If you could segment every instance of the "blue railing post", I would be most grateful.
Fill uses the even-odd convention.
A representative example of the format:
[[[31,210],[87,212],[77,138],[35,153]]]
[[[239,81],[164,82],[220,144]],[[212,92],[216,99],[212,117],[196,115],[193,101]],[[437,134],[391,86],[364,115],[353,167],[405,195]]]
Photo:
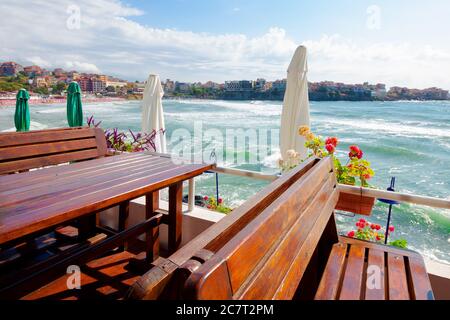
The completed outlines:
[[[219,202],[219,177],[218,179],[219,174],[216,172],[215,176],[216,182],[216,201]]]
[[[385,235],[385,246],[388,242],[389,232],[390,222],[391,224],[392,211],[393,205],[399,204],[399,202],[392,200],[383,199],[379,199],[381,202],[389,204],[389,207],[387,221]],[[391,183],[389,188],[387,188],[387,191],[395,192],[395,182],[396,178],[394,177],[391,178]]]

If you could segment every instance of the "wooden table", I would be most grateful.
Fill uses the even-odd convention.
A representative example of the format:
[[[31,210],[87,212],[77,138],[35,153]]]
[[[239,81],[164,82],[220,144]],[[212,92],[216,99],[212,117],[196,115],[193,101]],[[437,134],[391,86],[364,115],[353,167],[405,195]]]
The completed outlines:
[[[0,245],[64,224],[72,220],[88,217],[94,217],[97,212],[119,205],[119,231],[127,228],[127,219],[129,208],[129,201],[142,196],[146,196],[146,218],[152,217],[159,205],[156,191],[169,187],[169,210],[167,222],[169,229],[169,251],[174,252],[181,242],[182,200],[182,183],[211,169],[214,165],[196,164],[175,164],[170,158],[147,153],[133,153],[48,168],[29,172],[10,175],[0,176]]]

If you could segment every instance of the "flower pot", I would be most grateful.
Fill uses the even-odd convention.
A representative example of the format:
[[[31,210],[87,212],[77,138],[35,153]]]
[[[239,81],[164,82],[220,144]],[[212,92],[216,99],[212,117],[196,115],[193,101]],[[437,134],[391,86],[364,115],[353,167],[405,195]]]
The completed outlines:
[[[373,207],[375,203],[375,197],[369,197],[360,195],[356,195],[342,192],[340,192],[339,199],[335,209],[338,210],[349,212],[362,215],[370,216],[372,212]]]

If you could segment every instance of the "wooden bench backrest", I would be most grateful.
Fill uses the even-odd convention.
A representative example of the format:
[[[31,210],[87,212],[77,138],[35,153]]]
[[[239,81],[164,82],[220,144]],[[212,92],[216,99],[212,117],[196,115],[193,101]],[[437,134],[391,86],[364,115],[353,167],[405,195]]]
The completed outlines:
[[[339,193],[336,187],[336,179],[331,158],[326,158],[312,168],[310,173],[302,177],[272,203],[268,207],[195,271],[191,275],[186,282],[184,297],[190,299],[257,299],[291,299],[295,294],[304,274],[324,232],[330,222],[334,223],[333,212],[337,202]],[[337,243],[337,233],[334,228],[334,236]]]
[[[105,156],[107,152],[106,142],[103,130],[99,128],[93,128],[82,127],[78,128],[55,129],[13,133],[0,133],[0,174],[14,173],[14,172],[75,161],[91,159]]]
[[[217,252],[241,230],[287,190],[299,179],[310,172],[312,168],[320,162],[319,159],[309,159],[299,166],[276,180],[255,195],[249,198],[246,202],[195,238],[167,259],[160,259],[154,262],[154,267],[140,278],[132,287],[130,291],[130,298],[137,299],[156,299],[169,298],[174,299],[179,298],[185,281],[190,274],[192,263],[194,268],[198,261],[190,260],[194,257],[198,260],[204,251],[208,256],[208,254]],[[173,274],[177,274],[176,278]]]

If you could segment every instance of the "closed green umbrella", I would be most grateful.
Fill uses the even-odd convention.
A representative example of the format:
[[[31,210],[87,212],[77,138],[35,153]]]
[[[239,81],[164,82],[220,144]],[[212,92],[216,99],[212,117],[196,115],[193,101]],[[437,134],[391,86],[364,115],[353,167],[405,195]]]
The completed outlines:
[[[81,97],[81,91],[80,87],[77,82],[71,82],[68,88],[67,93],[68,91],[67,98],[67,116],[68,122],[70,127],[78,127],[83,125],[83,117]]]
[[[24,89],[20,89],[16,97],[16,107],[14,119],[15,125],[17,132],[25,131],[29,131],[30,125],[30,118],[28,101],[29,99],[29,93]]]

